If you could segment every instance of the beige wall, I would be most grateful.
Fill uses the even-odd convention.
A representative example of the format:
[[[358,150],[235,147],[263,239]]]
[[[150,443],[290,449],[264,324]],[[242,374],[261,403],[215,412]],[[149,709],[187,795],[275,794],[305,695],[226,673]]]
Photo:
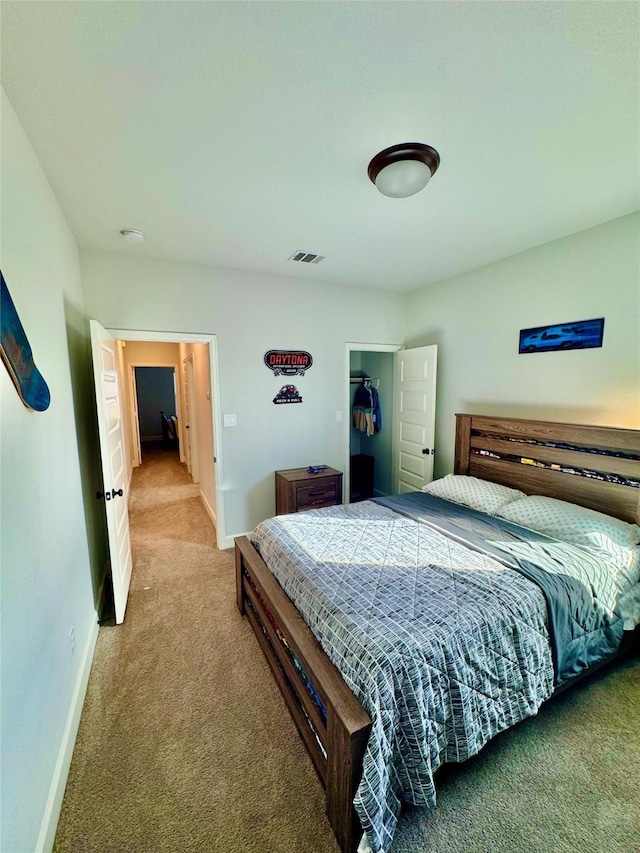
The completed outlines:
[[[2,790],[0,823],[2,851],[29,851],[50,848],[59,811],[97,631],[95,602],[106,555],[100,520],[104,510],[94,496],[101,483],[95,448],[95,413],[77,245],[49,185],[8,100],[2,92],[2,213],[2,271],[38,365],[49,387],[52,401],[46,412],[29,411],[20,400],[4,365],[0,363],[1,425],[1,612]],[[75,641],[72,649],[68,633],[73,629]]]
[[[633,214],[536,248],[408,295],[406,331],[407,346],[438,345],[437,421],[436,428],[436,476],[440,476],[453,468],[454,413],[465,412],[640,428],[640,215]],[[548,324],[605,317],[603,348],[518,355],[519,329]]]
[[[211,399],[211,380],[209,344],[181,344],[181,361],[192,354],[194,363],[194,376],[195,416],[197,423],[197,433],[199,468],[199,478],[202,500],[213,522],[217,524],[216,505],[213,425]]]
[[[336,410],[344,413],[345,387],[345,342],[402,344],[405,328],[405,296],[326,284],[309,284],[288,278],[124,254],[85,250],[80,253],[87,312],[106,327],[171,331],[179,341],[181,332],[217,335],[221,412],[237,414],[237,427],[221,428],[223,480],[220,485],[224,502],[225,532],[228,537],[244,533],[275,512],[274,470],[323,462],[341,470],[344,463],[344,426],[336,420]],[[277,406],[272,401],[285,379],[273,375],[263,364],[264,353],[271,349],[304,349],[311,353],[315,362],[305,376],[293,379],[303,398],[303,404]]]

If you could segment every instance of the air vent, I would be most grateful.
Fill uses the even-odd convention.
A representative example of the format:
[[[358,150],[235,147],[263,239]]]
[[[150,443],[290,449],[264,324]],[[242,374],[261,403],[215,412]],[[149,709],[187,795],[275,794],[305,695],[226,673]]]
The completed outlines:
[[[287,260],[305,263],[310,263],[317,264],[324,260],[326,256],[306,252],[298,250]]]

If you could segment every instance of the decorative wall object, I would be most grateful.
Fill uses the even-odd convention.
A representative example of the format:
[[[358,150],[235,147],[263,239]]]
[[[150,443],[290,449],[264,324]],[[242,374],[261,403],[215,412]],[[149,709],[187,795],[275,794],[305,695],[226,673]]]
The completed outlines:
[[[594,348],[601,347],[603,339],[604,318],[565,323],[525,329],[520,331],[519,344],[519,353],[531,353],[573,349]]]
[[[290,351],[272,350],[265,353],[264,360],[265,365],[274,372],[276,376],[282,375],[287,376],[292,376],[297,375],[304,376],[306,371],[312,366],[313,362],[312,356],[307,351]]]
[[[291,385],[286,385],[281,388],[276,396],[273,400],[273,404],[285,404],[302,403],[303,400],[295,386]]]
[[[50,404],[50,393],[46,382],[34,362],[31,348],[3,276],[0,271],[1,298],[0,303],[0,354],[21,400],[27,408],[40,412],[46,410]]]

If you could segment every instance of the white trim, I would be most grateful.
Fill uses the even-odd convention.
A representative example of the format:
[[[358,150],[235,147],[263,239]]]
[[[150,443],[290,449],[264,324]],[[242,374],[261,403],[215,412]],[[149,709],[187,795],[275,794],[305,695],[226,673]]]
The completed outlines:
[[[401,344],[385,344],[354,342],[345,343],[346,350],[345,361],[345,387],[343,427],[344,468],[343,481],[343,502],[348,504],[350,493],[350,445],[351,415],[351,406],[350,365],[350,358],[351,352],[378,352],[395,353],[406,348]],[[396,421],[392,414],[393,421]]]
[[[235,543],[235,539],[242,536],[250,536],[253,532],[253,530],[242,533],[237,533],[231,536],[225,537],[223,546],[218,545],[218,548],[222,550],[225,549],[234,548]]]
[[[200,496],[204,506],[207,513],[211,519],[214,527],[217,527],[216,515],[209,503],[202,489],[200,492]]]
[[[35,853],[50,853],[53,847],[63,799],[88,682],[99,628],[96,614],[96,619],[89,634],[78,673],[63,735],[61,742],[38,838]]]
[[[234,538],[225,536],[225,522],[223,485],[224,481],[222,455],[222,421],[220,397],[220,383],[219,379],[217,339],[216,335],[180,332],[167,332],[136,330],[110,329],[110,333],[115,339],[127,341],[153,341],[177,343],[209,343],[210,376],[211,382],[211,401],[213,432],[213,452],[215,460],[216,517],[217,548],[221,549],[232,547]],[[231,544],[225,544],[230,540]]]

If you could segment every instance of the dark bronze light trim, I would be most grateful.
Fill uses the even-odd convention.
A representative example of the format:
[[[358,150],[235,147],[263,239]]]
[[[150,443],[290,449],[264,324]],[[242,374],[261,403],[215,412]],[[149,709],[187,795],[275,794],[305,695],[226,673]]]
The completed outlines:
[[[415,160],[426,164],[433,176],[437,170],[440,163],[440,156],[436,149],[426,144],[420,143],[403,143],[386,148],[373,157],[368,166],[368,176],[375,185],[378,174],[387,166],[398,161],[409,160]]]

